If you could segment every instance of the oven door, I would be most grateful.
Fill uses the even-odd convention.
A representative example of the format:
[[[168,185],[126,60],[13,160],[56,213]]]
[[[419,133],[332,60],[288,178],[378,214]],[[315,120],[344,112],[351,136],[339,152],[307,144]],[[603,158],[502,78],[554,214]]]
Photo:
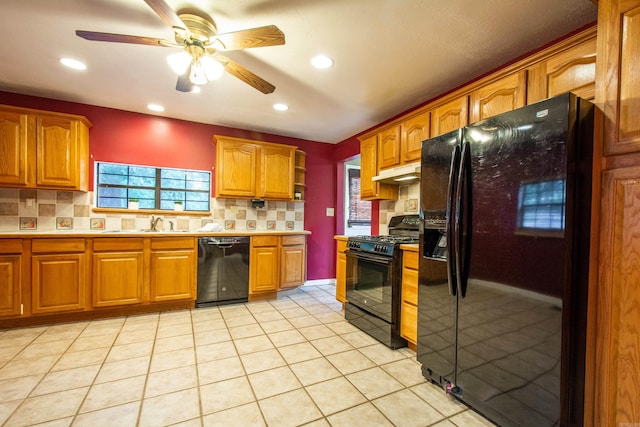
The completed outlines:
[[[348,303],[356,306],[390,323],[393,323],[393,301],[392,258],[367,253],[357,252],[346,250],[347,266],[346,295]]]

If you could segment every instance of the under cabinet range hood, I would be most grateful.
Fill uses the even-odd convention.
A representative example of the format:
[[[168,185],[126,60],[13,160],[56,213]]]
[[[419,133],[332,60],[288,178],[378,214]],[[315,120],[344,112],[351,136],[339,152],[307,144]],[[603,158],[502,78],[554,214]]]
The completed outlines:
[[[372,180],[376,182],[399,185],[416,183],[420,177],[420,170],[421,166],[420,162],[416,162],[389,169],[381,170],[378,175],[373,177]]]

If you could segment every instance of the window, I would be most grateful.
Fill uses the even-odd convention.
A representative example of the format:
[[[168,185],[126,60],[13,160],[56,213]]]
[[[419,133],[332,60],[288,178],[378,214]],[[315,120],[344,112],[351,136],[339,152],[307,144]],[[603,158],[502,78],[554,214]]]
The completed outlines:
[[[140,209],[174,210],[175,202],[182,202],[185,211],[209,211],[211,174],[207,171],[200,171],[109,163],[96,162],[96,193],[97,207],[106,208],[127,208],[129,200],[133,199],[138,200]]]
[[[351,227],[359,225],[368,226],[371,224],[371,201],[362,201],[360,198],[360,168],[348,168],[347,171],[348,193],[348,213],[347,226]]]
[[[564,230],[565,220],[566,181],[563,179],[523,184],[521,186],[519,192],[518,215],[518,228],[523,229],[554,230]]]

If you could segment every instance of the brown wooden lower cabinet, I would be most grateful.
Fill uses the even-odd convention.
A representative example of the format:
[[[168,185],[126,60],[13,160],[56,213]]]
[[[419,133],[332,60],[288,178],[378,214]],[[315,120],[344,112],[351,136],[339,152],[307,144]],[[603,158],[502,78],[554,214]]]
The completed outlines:
[[[417,315],[418,293],[418,252],[403,250],[403,256],[401,306],[400,335],[415,346],[417,342]]]
[[[195,252],[191,250],[165,250],[163,251],[152,251],[150,261],[150,298],[152,302],[164,301],[180,299],[193,299],[195,296],[195,273],[196,263]]]
[[[281,280],[279,286],[281,288],[289,288],[299,286],[305,282],[306,274],[306,239],[304,235],[297,235],[293,236],[281,236],[281,250],[280,254],[281,264]]]
[[[344,304],[346,301],[346,277],[347,271],[345,249],[346,251],[347,239],[348,238],[340,236],[333,237],[337,240],[336,267],[336,299]]]
[[[250,253],[249,296],[250,300],[262,299],[274,297],[278,289],[295,287],[303,284],[306,279],[306,235],[268,235],[252,236]]]
[[[60,239],[33,239],[31,247],[32,254],[31,261],[31,314],[45,314],[84,310],[86,306],[86,290],[87,276],[85,248],[85,238],[62,238]]]
[[[22,272],[22,243],[21,239],[0,239],[0,317],[11,316],[16,316],[21,314],[21,303],[22,299],[21,294]]]
[[[139,304],[143,302],[144,252],[144,243],[142,238],[109,238],[94,240],[92,264],[92,283],[93,307],[111,307],[121,305]]]

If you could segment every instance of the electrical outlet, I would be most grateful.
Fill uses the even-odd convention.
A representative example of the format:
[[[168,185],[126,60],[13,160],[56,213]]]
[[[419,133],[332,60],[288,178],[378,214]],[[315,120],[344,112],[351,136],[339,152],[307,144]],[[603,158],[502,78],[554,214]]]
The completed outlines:
[[[35,202],[35,198],[27,198],[26,197],[25,202],[26,207],[30,208],[34,207]]]

